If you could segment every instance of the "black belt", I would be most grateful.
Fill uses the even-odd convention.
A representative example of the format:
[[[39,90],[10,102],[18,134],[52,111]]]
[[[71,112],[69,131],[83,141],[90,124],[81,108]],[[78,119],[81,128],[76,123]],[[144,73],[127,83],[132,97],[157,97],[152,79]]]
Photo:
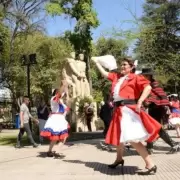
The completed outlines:
[[[115,107],[123,106],[124,105],[132,105],[137,104],[137,100],[133,99],[125,99],[120,101],[114,102]]]

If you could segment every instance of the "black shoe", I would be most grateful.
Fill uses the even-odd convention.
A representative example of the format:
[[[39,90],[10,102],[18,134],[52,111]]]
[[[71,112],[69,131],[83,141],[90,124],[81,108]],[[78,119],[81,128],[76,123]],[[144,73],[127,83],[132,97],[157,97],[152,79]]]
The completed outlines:
[[[129,151],[131,146],[129,145],[127,145],[125,146],[126,150],[128,150]]]
[[[65,155],[58,153],[54,153],[54,158],[59,159],[59,158],[62,159],[66,156]]]
[[[109,146],[108,145],[106,149],[108,152],[112,152],[112,148]]]
[[[54,157],[54,153],[50,151],[48,152],[47,153],[47,157]]]
[[[109,168],[114,169],[119,165],[121,164],[122,168],[124,165],[124,160],[120,160],[122,161],[116,161],[112,164],[108,165]]]
[[[102,150],[108,150],[108,145],[102,142],[100,142],[100,146]]]
[[[179,144],[175,144],[177,145],[173,146],[167,154],[173,154],[179,151],[180,149],[180,145]]]
[[[39,145],[35,143],[33,145],[34,148],[37,148]]]
[[[148,170],[138,172],[138,175],[149,175],[153,173],[154,175],[157,171],[157,166],[156,165],[154,166],[150,169],[146,169]]]
[[[102,148],[107,147],[107,144],[103,143],[105,142],[100,142],[100,145]]]

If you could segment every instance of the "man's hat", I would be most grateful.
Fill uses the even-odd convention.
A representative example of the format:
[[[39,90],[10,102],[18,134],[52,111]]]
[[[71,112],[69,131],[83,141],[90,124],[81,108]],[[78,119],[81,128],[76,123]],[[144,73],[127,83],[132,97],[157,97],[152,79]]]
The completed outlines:
[[[143,68],[142,71],[142,73],[140,74],[145,75],[154,75],[154,73],[152,69],[153,68]]]

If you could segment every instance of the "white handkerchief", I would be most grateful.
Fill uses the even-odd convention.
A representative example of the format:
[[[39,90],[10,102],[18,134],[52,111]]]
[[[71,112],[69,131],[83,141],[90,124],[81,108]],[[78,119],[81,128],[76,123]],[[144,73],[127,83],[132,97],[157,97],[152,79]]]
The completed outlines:
[[[114,57],[115,56],[110,55],[106,55],[104,56],[100,56],[96,57],[98,62],[105,68],[106,68],[111,71],[112,70],[117,69],[117,65],[116,60]]]

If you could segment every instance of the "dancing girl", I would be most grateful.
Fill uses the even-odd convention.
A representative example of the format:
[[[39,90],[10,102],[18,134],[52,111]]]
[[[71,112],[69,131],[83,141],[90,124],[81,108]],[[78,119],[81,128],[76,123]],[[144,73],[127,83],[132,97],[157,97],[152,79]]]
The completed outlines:
[[[143,101],[147,98],[151,91],[150,82],[141,75],[135,75],[135,69],[134,62],[130,59],[124,59],[121,64],[121,68],[119,73],[113,72],[107,72],[101,65],[98,61],[100,57],[92,57],[92,60],[96,65],[101,74],[106,78],[112,82],[112,89],[114,105],[115,107],[112,120],[106,136],[106,143],[111,144],[117,146],[117,157],[115,161],[112,165],[109,165],[109,167],[115,167],[121,164],[123,166],[125,161],[122,159],[124,147],[124,143],[130,143],[142,157],[145,163],[145,169],[137,174],[144,175],[148,175],[152,173],[156,173],[157,167],[152,160],[145,147],[140,141],[146,141],[151,142],[155,140],[158,136],[159,131],[161,128],[161,124],[154,120],[154,119],[141,109]],[[107,63],[111,63],[110,61]]]
[[[41,130],[41,136],[49,139],[50,141],[49,149],[47,153],[48,158],[49,157],[53,157],[57,155],[58,154],[53,153],[52,149],[57,142],[60,142],[64,144],[68,136],[68,131],[69,125],[65,118],[66,114],[68,110],[67,106],[63,103],[63,98],[65,95],[64,90],[62,85],[60,92],[58,89],[55,89],[52,95],[52,97],[50,101],[51,105],[51,110],[52,112],[49,117],[47,121],[43,130],[42,132]]]

